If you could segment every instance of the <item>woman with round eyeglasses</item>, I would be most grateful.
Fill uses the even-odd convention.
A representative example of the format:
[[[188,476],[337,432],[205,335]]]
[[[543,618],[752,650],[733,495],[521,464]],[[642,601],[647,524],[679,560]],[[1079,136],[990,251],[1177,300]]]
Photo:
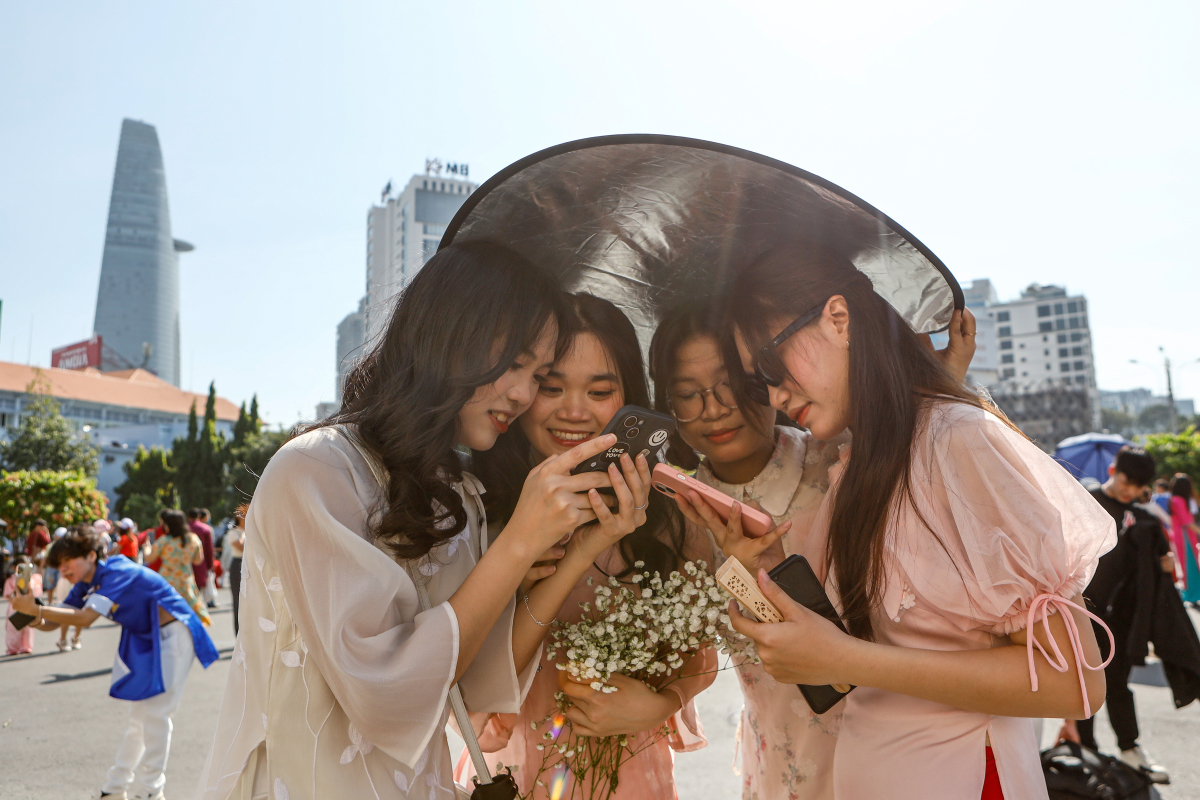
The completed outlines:
[[[829,487],[828,473],[848,435],[821,442],[807,431],[788,424],[777,424],[764,388],[759,403],[749,397],[751,375],[742,379],[736,391],[727,364],[738,364],[732,342],[724,341],[716,314],[708,303],[694,302],[668,310],[657,329],[650,348],[650,368],[660,409],[674,415],[679,431],[671,438],[670,462],[695,471],[696,478],[737,500],[763,510],[779,527],[762,540],[783,555],[798,551]],[[743,662],[736,667],[745,700],[739,724],[738,745],[745,800],[803,800],[832,798],[831,771],[834,747],[841,723],[843,703],[821,715],[813,714],[792,685],[777,682],[758,665]],[[949,369],[963,378],[973,354],[973,319],[968,312],[952,321],[950,347],[940,353]],[[710,527],[703,519],[692,519],[702,528]],[[736,511],[728,525],[739,525]]]

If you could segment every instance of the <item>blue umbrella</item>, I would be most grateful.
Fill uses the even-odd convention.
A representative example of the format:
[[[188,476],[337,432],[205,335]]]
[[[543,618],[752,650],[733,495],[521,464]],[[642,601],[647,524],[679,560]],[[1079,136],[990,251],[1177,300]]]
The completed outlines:
[[[1133,444],[1118,434],[1087,433],[1065,439],[1059,443],[1053,455],[1076,479],[1092,478],[1102,483],[1108,478],[1108,469],[1121,447]]]

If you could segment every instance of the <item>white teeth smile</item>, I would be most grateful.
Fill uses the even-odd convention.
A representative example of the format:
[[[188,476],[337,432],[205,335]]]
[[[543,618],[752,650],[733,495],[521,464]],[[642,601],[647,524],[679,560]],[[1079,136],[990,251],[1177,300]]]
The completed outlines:
[[[557,438],[566,441],[581,441],[588,438],[593,435],[590,433],[585,433],[556,430],[550,430],[551,434]]]

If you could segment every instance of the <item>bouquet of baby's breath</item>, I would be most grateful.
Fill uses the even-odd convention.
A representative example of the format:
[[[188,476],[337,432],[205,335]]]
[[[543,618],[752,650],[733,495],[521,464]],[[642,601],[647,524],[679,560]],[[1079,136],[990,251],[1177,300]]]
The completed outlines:
[[[562,658],[555,666],[577,682],[588,684],[593,690],[606,693],[618,691],[607,683],[616,672],[644,682],[659,692],[678,678],[686,660],[707,647],[717,647],[746,658],[755,658],[746,640],[731,629],[726,609],[731,597],[707,571],[707,565],[700,561],[685,563],[683,572],[674,571],[666,578],[648,572],[634,573],[625,584],[613,577],[595,587],[595,600],[579,604],[586,614],[582,620],[569,624],[557,623],[547,650],[549,659]],[[544,753],[535,786],[545,786],[552,800],[577,797],[586,800],[607,800],[617,788],[620,765],[671,733],[665,724],[636,744],[629,736],[590,737],[574,736],[563,713],[570,701],[562,692],[555,695],[560,709],[539,723],[530,723],[534,730],[546,727],[538,748]],[[645,563],[638,561],[634,568],[641,570]]]

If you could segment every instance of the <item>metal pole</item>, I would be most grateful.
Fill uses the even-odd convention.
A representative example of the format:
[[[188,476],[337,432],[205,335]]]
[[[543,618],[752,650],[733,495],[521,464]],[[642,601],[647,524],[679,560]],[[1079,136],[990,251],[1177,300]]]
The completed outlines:
[[[1173,435],[1178,433],[1177,416],[1177,412],[1173,393],[1173,389],[1171,369],[1169,357],[1166,356],[1164,348],[1160,345],[1159,349],[1163,356],[1166,375],[1167,386],[1168,402],[1170,413],[1170,428]]]

